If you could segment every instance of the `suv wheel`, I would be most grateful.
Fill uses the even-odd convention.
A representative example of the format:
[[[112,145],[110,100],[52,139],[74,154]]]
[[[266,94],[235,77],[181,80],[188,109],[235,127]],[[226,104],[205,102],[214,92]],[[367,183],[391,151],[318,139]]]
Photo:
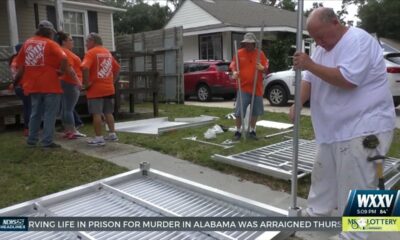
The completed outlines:
[[[208,86],[204,84],[201,84],[197,89],[197,97],[199,101],[203,101],[202,102],[211,100],[211,94],[210,90]]]
[[[268,89],[267,94],[267,98],[272,106],[282,106],[287,104],[288,100],[288,94],[284,87],[280,85],[273,85]]]

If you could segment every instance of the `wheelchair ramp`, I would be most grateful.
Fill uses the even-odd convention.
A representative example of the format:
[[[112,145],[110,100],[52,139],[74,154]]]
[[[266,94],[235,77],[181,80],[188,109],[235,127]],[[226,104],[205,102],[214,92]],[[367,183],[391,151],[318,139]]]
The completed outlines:
[[[51,216],[90,217],[103,216],[114,217],[166,216],[215,217],[266,216],[287,216],[286,211],[273,207],[180,178],[155,170],[150,169],[145,176],[141,170],[136,170],[92,183],[23,203],[0,210],[0,216]],[[282,239],[292,234],[285,232],[267,232],[245,231],[210,232],[156,231],[136,231],[58,232],[31,232],[0,232],[0,239],[30,239],[102,239],[106,240],[115,239],[152,239],[156,240],[167,239],[188,240],[203,239]]]
[[[248,151],[228,156],[216,154],[212,156],[213,160],[236,166],[263,174],[286,180],[290,180],[292,175],[292,165],[293,143],[293,139]],[[314,140],[309,140],[299,139],[299,143],[298,170],[297,174],[298,178],[304,177],[312,172],[313,165],[317,150],[316,144]],[[385,182],[386,189],[392,188],[400,179],[399,166],[400,168],[400,159],[389,158],[385,160],[384,168]]]

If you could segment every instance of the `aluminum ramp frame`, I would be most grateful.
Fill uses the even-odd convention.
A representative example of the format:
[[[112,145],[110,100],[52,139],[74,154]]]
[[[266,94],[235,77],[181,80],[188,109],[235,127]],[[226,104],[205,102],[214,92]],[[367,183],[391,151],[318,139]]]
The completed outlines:
[[[216,154],[212,156],[212,159],[216,161],[232,165],[267,175],[286,180],[290,180],[292,173],[292,165],[293,139],[244,152],[228,156],[225,156]],[[299,148],[298,179],[303,177],[311,173],[317,149],[316,144],[314,140],[309,140],[299,139]],[[384,168],[385,182],[385,187],[388,189],[392,188],[400,179],[400,174],[399,170],[400,166],[400,159],[389,158],[385,160]]]
[[[135,217],[144,216],[208,216],[212,217],[255,216],[287,216],[287,211],[232,194],[152,169],[147,172],[148,176],[144,176],[143,172],[138,169],[132,171],[101,180],[6,208],[0,210],[0,216],[62,216],[79,217],[88,216],[92,217],[101,216]],[[88,239],[92,240],[103,239],[152,239],[156,240],[165,239],[190,239],[257,239],[261,240],[270,239],[285,239],[293,232],[280,232],[276,231],[268,232],[242,231],[210,232],[156,231],[133,231],[61,232],[29,232],[0,232],[0,239],[24,239],[28,240],[37,239]]]
[[[215,122],[216,117],[208,116],[199,116],[201,117],[185,118],[176,118],[175,121],[169,121],[167,117],[154,118],[141,120],[122,122],[115,123],[115,131],[120,132],[137,133],[155,135],[159,135],[163,133],[177,130],[185,128],[188,128],[200,126],[208,124]]]

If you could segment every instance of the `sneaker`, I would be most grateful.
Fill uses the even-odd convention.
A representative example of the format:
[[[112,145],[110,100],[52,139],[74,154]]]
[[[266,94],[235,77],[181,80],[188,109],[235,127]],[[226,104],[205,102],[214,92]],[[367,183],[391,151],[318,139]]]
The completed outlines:
[[[256,137],[256,132],[255,131],[251,131],[248,135],[248,137],[249,139],[258,140],[257,135]]]
[[[233,140],[237,141],[240,140],[242,134],[238,131],[236,131],[234,135]]]
[[[77,129],[77,130],[83,127],[85,125],[82,123],[77,125],[76,124],[75,129]]]
[[[78,131],[76,131],[73,133],[74,137],[79,138],[88,137],[86,135]]]
[[[105,143],[104,139],[100,138],[95,138],[97,137],[93,138],[87,141],[88,145],[91,146],[104,146],[105,144]]]
[[[115,142],[119,140],[116,134],[115,133],[112,133],[108,134],[108,136],[104,137],[104,140],[108,141]]]
[[[46,149],[61,148],[61,145],[57,144],[53,142],[52,143],[48,145],[42,146],[42,148]]]
[[[69,139],[70,137],[73,133],[69,131],[64,131],[63,138]]]
[[[27,147],[30,148],[34,148],[38,145],[35,143],[31,143],[27,142]]]

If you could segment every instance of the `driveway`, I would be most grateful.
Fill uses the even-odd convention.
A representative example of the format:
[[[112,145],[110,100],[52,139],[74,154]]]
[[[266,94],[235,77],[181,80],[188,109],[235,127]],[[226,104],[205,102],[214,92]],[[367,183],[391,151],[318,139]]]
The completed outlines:
[[[213,100],[209,102],[189,101],[185,101],[185,105],[200,106],[212,107],[229,108],[233,110],[234,108],[234,101],[225,101],[222,99],[213,99]],[[289,108],[292,103],[291,100],[287,106],[278,107],[275,107],[270,105],[268,100],[264,99],[264,107],[266,111],[272,112],[287,113],[289,112]],[[400,129],[400,107],[399,105],[396,109],[396,116],[397,114],[396,123],[396,128]],[[305,115],[310,116],[310,110],[308,107],[304,107],[301,112],[302,115]]]

